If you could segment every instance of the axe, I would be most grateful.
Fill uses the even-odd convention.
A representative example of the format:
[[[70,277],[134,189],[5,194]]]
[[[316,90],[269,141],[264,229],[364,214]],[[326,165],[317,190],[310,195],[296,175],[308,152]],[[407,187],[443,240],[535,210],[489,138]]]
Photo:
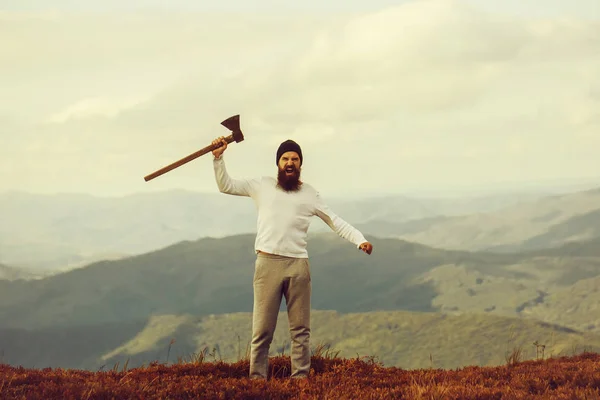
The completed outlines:
[[[211,144],[181,159],[158,170],[144,177],[144,181],[148,181],[176,168],[217,148],[221,147],[221,143],[215,146]],[[232,131],[232,134],[224,138],[228,144],[234,142],[240,142],[244,140],[244,137],[240,127],[239,115],[235,115],[221,122],[221,124],[231,131]]]

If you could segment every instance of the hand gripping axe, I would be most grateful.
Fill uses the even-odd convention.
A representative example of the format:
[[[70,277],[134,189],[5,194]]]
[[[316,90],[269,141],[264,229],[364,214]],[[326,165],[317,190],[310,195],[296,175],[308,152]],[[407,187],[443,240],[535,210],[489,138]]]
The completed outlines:
[[[217,148],[221,147],[221,143],[215,146],[211,144],[179,160],[156,171],[144,177],[144,181],[148,181],[176,168]],[[231,131],[232,134],[224,138],[228,144],[234,142],[238,143],[244,140],[244,136],[240,128],[239,115],[235,115],[221,122],[221,124]]]

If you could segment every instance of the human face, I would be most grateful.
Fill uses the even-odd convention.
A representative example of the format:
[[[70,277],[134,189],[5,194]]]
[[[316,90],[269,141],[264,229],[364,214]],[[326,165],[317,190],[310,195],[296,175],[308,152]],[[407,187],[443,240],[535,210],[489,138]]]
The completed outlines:
[[[289,151],[284,153],[279,160],[279,169],[283,171],[287,177],[291,176],[298,175],[301,169],[300,159],[299,154],[293,151]]]
[[[301,168],[299,155],[295,152],[286,152],[281,157],[278,163],[278,185],[286,191],[297,191],[302,184],[299,178],[300,178]]]

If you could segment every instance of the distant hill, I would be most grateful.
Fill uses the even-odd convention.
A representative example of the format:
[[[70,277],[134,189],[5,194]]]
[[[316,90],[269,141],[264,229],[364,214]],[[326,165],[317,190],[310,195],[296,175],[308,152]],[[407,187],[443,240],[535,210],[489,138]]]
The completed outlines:
[[[525,317],[539,319],[554,323],[561,323],[581,331],[587,331],[600,332],[600,275],[588,278],[582,279],[567,287],[549,294],[540,302],[535,303],[523,310],[522,315]]]
[[[190,313],[200,315],[252,311],[252,278],[254,270],[254,235],[249,234],[217,239],[207,238],[195,241],[186,241],[152,252],[119,260],[97,262],[86,267],[49,277],[40,281],[22,282],[0,285],[0,325],[8,327],[38,328],[43,326],[106,323],[145,319],[154,314],[171,314]],[[368,256],[334,234],[321,234],[311,238],[308,245],[311,256],[314,291],[313,304],[315,308],[334,309],[341,312],[368,311],[375,309],[403,309],[425,311],[434,310],[429,304],[436,293],[429,284],[414,284],[409,280],[441,264],[479,259],[478,255],[433,249],[392,239],[377,240],[376,255]],[[513,256],[494,256],[484,262],[495,265]]]
[[[0,264],[0,280],[6,280],[11,281],[21,279],[35,279],[44,276],[44,274],[22,268],[18,268],[12,267],[6,265]]]
[[[342,357],[374,356],[385,365],[411,369],[432,367],[450,369],[471,365],[486,366],[505,364],[507,356],[516,348],[521,348],[523,359],[536,359],[535,341],[545,346],[544,357],[575,354],[583,350],[600,351],[600,335],[579,332],[559,326],[531,320],[478,314],[453,316],[436,313],[422,313],[399,311],[340,314],[334,311],[312,310],[311,348],[327,344]],[[4,345],[2,362],[33,368],[56,367],[95,370],[110,369],[118,363],[132,368],[155,361],[175,363],[180,356],[186,359],[195,354],[205,353],[207,358],[235,361],[245,356],[251,337],[252,318],[250,312],[199,317],[192,315],[156,315],[144,321],[89,325],[80,327],[48,328],[32,331],[13,329],[0,329],[0,342]],[[270,355],[290,354],[287,312],[280,312]]]
[[[185,240],[194,239],[205,236],[218,236],[249,232],[255,229],[255,217],[251,218],[253,205],[238,198],[216,194],[203,194],[181,191],[132,195],[119,198],[103,198],[80,194],[38,195],[22,193],[9,193],[0,195],[0,220],[7,222],[0,225],[0,253],[5,261],[11,265],[28,266],[44,269],[62,269],[100,260],[144,253]]]
[[[361,223],[357,227],[364,231],[376,233],[377,235],[400,238],[412,242],[422,243],[433,247],[458,250],[508,252],[513,252],[554,247],[573,241],[583,241],[600,236],[600,189],[545,197],[537,200],[511,205],[499,210],[460,216],[434,216],[419,220],[403,221],[392,221],[383,219]]]
[[[201,193],[179,190],[154,193],[142,193],[120,197],[97,197],[81,194],[42,195],[14,192],[0,194],[0,256],[2,261],[14,266],[28,266],[42,269],[65,270],[104,259],[111,259],[144,253],[185,240],[195,240],[202,237],[219,237],[256,232],[256,213],[253,203],[247,199],[221,194],[217,190],[213,193]],[[357,224],[380,220],[396,222],[446,215],[457,215],[496,210],[505,206],[541,197],[542,194],[522,194],[514,193],[474,198],[422,199],[403,196],[374,196],[363,198],[338,198],[326,199],[334,211],[353,224]],[[326,231],[330,229],[316,217],[310,232]],[[366,230],[371,234],[380,235],[378,230]]]
[[[462,365],[487,365],[501,363],[506,351],[512,350],[511,328],[531,359],[536,339],[547,346],[546,353],[570,352],[576,347],[597,346],[600,332],[600,239],[549,249],[516,254],[476,253],[443,250],[399,240],[368,237],[375,245],[375,252],[369,257],[335,234],[313,234],[309,241],[313,294],[312,298],[314,345],[323,339],[347,355],[377,355],[390,365],[414,368],[429,367],[431,352],[434,366],[452,368]],[[87,266],[38,280],[0,281],[0,355],[5,362],[40,367],[47,365],[95,369],[131,359],[131,365],[165,358],[170,340],[176,339],[169,357],[187,356],[208,346],[225,358],[244,351],[249,338],[252,304],[253,248],[254,234],[182,242],[148,253],[118,260],[97,262]],[[286,321],[282,313],[273,351],[286,349]]]
[[[7,280],[12,280],[16,276],[17,272],[15,269],[2,264],[0,264],[0,280],[6,279]]]
[[[556,224],[552,225],[543,233],[532,237],[516,245],[503,245],[490,247],[490,250],[499,251],[519,251],[533,249],[549,248],[559,246],[563,244],[583,241],[600,237],[600,205],[599,208],[590,212],[585,212],[574,216]]]
[[[600,236],[592,239],[574,242],[566,243],[560,246],[549,248],[524,251],[520,253],[529,257],[537,256],[558,257],[576,257],[587,258],[600,257]]]
[[[394,239],[369,238],[375,245],[375,252],[369,257],[333,233],[311,235],[309,246],[313,284],[312,306],[317,309],[334,310],[342,313],[398,310],[454,314],[473,313],[518,317],[535,315],[537,319],[579,329],[600,333],[600,308],[577,309],[578,297],[564,295],[575,288],[588,290],[579,294],[588,297],[592,303],[598,294],[593,285],[584,285],[584,281],[600,276],[600,257],[596,255],[598,243],[594,241],[587,242],[587,249],[579,243],[581,254],[572,252],[572,244],[550,250],[517,254],[476,253],[442,250]],[[209,315],[252,311],[252,280],[255,257],[253,250],[254,235],[247,234],[218,239],[207,238],[196,241],[186,241],[152,252],[119,260],[101,262],[36,281],[0,281],[0,326],[29,329],[115,323],[144,320],[153,315],[168,314]],[[569,318],[561,319],[558,310],[570,309]]]
[[[522,319],[478,314],[453,316],[436,313],[422,313],[399,311],[341,314],[334,311],[314,310],[312,314],[311,349],[325,344],[345,358],[374,356],[385,365],[413,369],[429,367],[451,369],[474,365],[481,366],[502,365],[515,348],[521,348],[523,361],[537,358],[535,342],[545,346],[544,357],[578,354],[583,350],[600,351],[600,336],[590,333],[581,333],[555,325]],[[177,362],[179,356],[187,359],[195,354],[204,353],[209,360],[235,361],[245,356],[251,336],[251,313],[236,313],[201,317],[190,315],[157,315],[144,321],[105,325],[101,324],[77,327],[49,328],[32,331],[0,329],[0,342],[5,346],[3,362],[24,367],[43,368],[47,367],[78,368],[91,370],[110,369],[117,364],[131,368],[152,362]],[[269,355],[290,354],[287,314],[281,312]]]

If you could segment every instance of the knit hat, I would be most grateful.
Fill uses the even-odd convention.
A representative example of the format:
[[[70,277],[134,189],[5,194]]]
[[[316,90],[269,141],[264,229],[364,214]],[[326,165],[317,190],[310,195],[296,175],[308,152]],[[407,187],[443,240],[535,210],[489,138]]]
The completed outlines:
[[[277,166],[279,163],[279,161],[282,155],[287,152],[290,151],[296,152],[299,156],[300,160],[300,163],[302,166],[303,158],[302,152],[300,147],[295,141],[291,140],[287,140],[283,142],[282,142],[277,151],[276,164]]]

